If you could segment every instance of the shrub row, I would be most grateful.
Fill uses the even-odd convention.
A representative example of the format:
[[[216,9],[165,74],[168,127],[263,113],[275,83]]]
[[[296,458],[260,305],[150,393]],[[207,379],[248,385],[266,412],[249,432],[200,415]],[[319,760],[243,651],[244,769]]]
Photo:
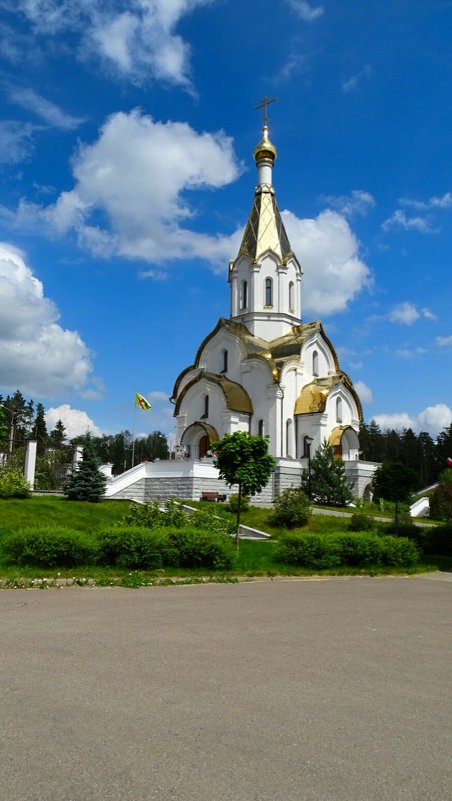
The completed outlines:
[[[416,543],[406,538],[386,536],[380,536],[370,533],[361,533],[352,534],[342,533],[323,535],[311,533],[301,534],[287,533],[279,540],[274,553],[274,558],[278,561],[311,569],[326,569],[347,566],[365,567],[374,566],[385,566],[408,567],[415,564],[419,558],[419,552]]]
[[[63,527],[37,527],[18,529],[5,538],[3,548],[7,558],[16,564],[44,567],[69,567],[94,563],[102,565],[134,569],[156,569],[168,566],[225,570],[232,568],[235,558],[235,552],[231,540],[224,535],[187,527],[182,529],[171,527],[149,529],[145,527],[124,526],[102,530],[93,535],[89,535]]]

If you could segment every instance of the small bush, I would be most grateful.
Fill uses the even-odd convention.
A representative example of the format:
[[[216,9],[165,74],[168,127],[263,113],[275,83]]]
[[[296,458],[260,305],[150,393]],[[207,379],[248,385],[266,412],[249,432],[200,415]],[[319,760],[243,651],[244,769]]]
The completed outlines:
[[[356,534],[340,534],[320,535],[311,533],[303,534],[289,533],[280,539],[275,548],[274,555],[274,560],[312,569],[325,569],[344,566],[367,567],[385,565],[408,567],[416,563],[419,557],[419,552],[415,543],[405,538],[383,537],[368,533]]]
[[[162,508],[162,503],[158,501],[151,501],[144,504],[132,503],[127,513],[121,520],[119,524],[121,526],[145,527],[150,529],[171,526],[181,527],[187,524],[187,520],[188,516],[184,513],[179,504],[172,500],[167,500]]]
[[[235,532],[235,527],[234,522],[227,517],[216,514],[214,510],[208,509],[199,509],[191,515],[185,515],[185,522],[187,526],[201,530],[209,531],[214,534],[221,534],[229,536]]]
[[[421,548],[424,554],[432,556],[452,556],[452,525],[441,525],[433,527],[417,527],[417,537],[416,541]]]
[[[288,534],[280,538],[275,548],[274,555],[275,560],[312,569],[322,569],[338,567],[341,563],[340,550],[337,546],[337,543],[328,536],[323,536],[311,533],[303,534],[288,533]]]
[[[29,498],[31,494],[29,485],[24,476],[19,471],[6,469],[0,473],[0,498],[17,498],[22,499]]]
[[[434,518],[439,520],[452,521],[452,483],[449,483],[449,480],[444,480],[438,484],[438,485],[430,496],[430,515]],[[452,470],[449,469],[449,474],[446,475],[452,474]]]
[[[238,510],[238,501],[239,497],[237,493],[230,496],[228,504],[229,511],[236,514]],[[241,495],[241,511],[244,512],[248,511],[250,506],[250,499],[245,495]]]
[[[135,569],[147,569],[152,570],[161,568],[165,565],[177,565],[177,553],[171,546],[165,529],[152,529],[142,526],[118,526],[98,532],[96,536],[98,545],[98,553],[97,560],[101,565]]]
[[[282,492],[280,496],[274,500],[274,511],[270,518],[272,525],[294,528],[304,526],[308,521],[311,514],[310,502],[307,496],[301,488],[290,487]]]
[[[227,570],[233,567],[236,555],[232,541],[224,535],[192,528],[172,529],[168,530],[169,541],[178,553],[178,566],[193,568],[200,567],[221,570]]]
[[[6,557],[13,562],[22,565],[32,565],[45,567],[72,566],[90,563],[94,560],[96,552],[96,544],[92,537],[78,531],[62,527],[42,527],[25,528],[14,531],[4,539],[3,547]]]
[[[375,528],[375,522],[372,517],[366,514],[361,510],[352,514],[348,528],[352,532],[369,531]]]
[[[381,527],[381,530],[384,535],[399,537],[407,537],[410,539],[417,541],[419,537],[419,527],[410,521],[406,523],[402,523],[397,526],[393,523],[385,524]]]

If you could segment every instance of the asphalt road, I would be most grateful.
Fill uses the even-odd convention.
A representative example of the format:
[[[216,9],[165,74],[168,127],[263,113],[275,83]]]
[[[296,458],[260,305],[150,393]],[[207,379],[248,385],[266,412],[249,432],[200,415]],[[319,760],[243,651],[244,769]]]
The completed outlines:
[[[150,588],[137,590],[115,589],[10,590],[0,592],[1,665],[0,670],[0,801],[375,801],[449,801],[452,797],[451,742],[452,712],[452,654],[451,641],[452,583],[439,576],[428,578],[366,578],[260,582],[239,584]]]

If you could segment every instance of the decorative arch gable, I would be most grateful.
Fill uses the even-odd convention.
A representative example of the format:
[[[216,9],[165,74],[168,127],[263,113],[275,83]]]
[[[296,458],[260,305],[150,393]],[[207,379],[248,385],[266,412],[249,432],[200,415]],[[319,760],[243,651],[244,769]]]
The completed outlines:
[[[324,336],[323,331],[318,330],[303,343],[300,354],[300,358],[304,364],[306,374],[320,377],[336,373],[339,369],[339,365],[336,353],[328,339]]]
[[[252,401],[245,389],[238,383],[206,371],[200,370],[192,380],[187,383],[180,393],[177,399],[174,412],[174,416],[180,415],[181,406],[188,392],[200,382],[213,385],[216,390],[221,392],[224,398],[226,406],[229,410],[252,415],[253,411]]]

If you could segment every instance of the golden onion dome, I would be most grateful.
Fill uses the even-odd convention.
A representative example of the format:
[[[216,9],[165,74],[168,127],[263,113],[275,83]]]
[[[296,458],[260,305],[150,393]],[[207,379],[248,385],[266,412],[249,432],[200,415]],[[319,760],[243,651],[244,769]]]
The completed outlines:
[[[271,142],[269,138],[268,131],[268,126],[264,124],[262,138],[258,145],[255,148],[253,153],[255,161],[258,162],[264,159],[268,159],[274,162],[277,157],[277,151],[275,146]]]

